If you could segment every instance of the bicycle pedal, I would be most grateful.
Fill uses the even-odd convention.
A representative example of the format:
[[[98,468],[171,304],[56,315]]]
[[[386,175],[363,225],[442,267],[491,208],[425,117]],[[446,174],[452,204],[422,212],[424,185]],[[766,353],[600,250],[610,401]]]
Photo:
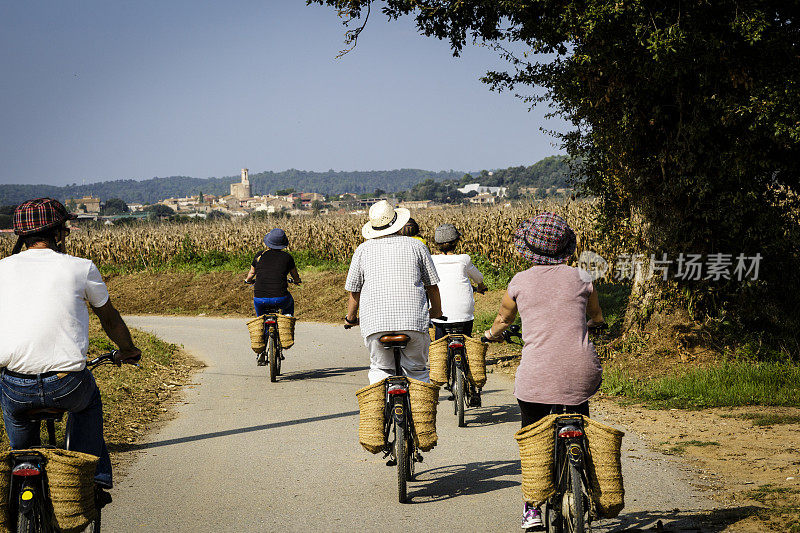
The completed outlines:
[[[421,453],[417,452],[416,451],[415,458],[416,462],[422,463],[423,461],[423,457]]]

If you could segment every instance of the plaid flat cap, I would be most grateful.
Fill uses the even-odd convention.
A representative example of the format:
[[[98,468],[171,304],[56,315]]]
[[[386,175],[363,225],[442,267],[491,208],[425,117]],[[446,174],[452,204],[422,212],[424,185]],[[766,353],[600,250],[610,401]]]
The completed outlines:
[[[49,198],[37,198],[39,199],[30,200],[19,205],[15,210],[13,216],[13,227],[15,235],[25,236],[58,226],[69,220],[77,218],[77,215],[69,213],[65,206],[57,200]]]
[[[546,212],[524,221],[513,234],[513,244],[517,253],[536,264],[557,264],[565,262],[576,250],[576,236],[574,232],[568,225],[565,219],[552,212]]]

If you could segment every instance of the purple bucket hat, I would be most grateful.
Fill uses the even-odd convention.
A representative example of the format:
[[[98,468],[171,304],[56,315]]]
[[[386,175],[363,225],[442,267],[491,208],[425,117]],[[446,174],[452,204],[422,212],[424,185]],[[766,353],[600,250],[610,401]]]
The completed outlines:
[[[564,263],[576,250],[576,236],[574,232],[568,225],[565,219],[552,212],[545,212],[524,221],[513,234],[513,242],[514,248],[520,255],[536,264],[548,265]]]

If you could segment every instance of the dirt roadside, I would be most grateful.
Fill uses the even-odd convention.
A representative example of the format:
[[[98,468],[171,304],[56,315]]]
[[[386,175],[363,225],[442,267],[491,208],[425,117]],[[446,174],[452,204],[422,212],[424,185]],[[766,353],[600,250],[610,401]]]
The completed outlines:
[[[734,513],[737,520],[724,530],[752,532],[769,530],[800,532],[800,409],[761,407],[726,408],[697,410],[653,410],[637,405],[622,405],[608,398],[599,398],[599,402],[611,423],[633,428],[655,449],[665,453],[681,456],[696,473],[698,485],[706,487],[720,503]],[[168,273],[140,273],[110,277],[108,284],[116,306],[124,313],[145,314],[230,316],[252,317],[252,290],[241,282],[245,273],[222,272],[203,274],[172,272]],[[302,272],[303,284],[291,289],[296,301],[296,316],[302,321],[339,322],[345,311],[346,295],[344,287],[345,272]],[[489,356],[496,372],[513,373],[516,364],[514,350],[504,346],[491,346]],[[502,290],[476,296],[476,313],[497,310]]]

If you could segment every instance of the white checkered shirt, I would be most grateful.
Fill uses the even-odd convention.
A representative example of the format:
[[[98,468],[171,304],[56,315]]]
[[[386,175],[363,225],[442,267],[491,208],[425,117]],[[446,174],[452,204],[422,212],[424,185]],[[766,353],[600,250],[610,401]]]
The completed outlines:
[[[346,291],[360,292],[360,316],[361,332],[364,337],[374,333],[407,330],[424,332],[428,330],[429,310],[425,287],[438,284],[439,279],[429,251],[419,240],[410,237],[391,235],[384,237],[367,240],[358,247],[352,258],[345,286]]]

